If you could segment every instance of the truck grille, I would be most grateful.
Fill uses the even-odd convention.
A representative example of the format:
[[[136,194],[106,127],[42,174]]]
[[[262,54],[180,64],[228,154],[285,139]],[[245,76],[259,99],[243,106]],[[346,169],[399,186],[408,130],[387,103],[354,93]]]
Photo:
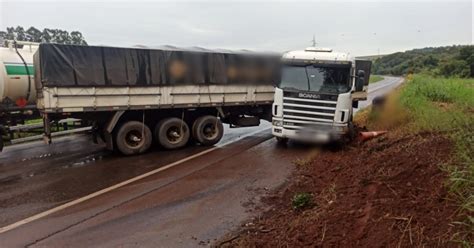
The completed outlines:
[[[289,97],[283,97],[283,127],[287,129],[300,129],[304,127],[316,126],[323,125],[332,125],[334,118],[337,102],[337,98],[335,101],[331,100],[321,100],[301,98]]]

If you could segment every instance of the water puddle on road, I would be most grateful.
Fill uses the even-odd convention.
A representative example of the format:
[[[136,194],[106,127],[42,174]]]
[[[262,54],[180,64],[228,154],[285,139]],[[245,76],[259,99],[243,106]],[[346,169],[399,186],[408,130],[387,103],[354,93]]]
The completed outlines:
[[[42,154],[35,156],[21,159],[21,162],[29,161],[35,159],[41,159],[46,158],[57,155],[62,154],[60,153],[44,153],[46,154]]]
[[[74,168],[81,167],[94,163],[103,159],[103,155],[89,155],[77,161],[75,161],[66,165],[62,166],[62,168]]]

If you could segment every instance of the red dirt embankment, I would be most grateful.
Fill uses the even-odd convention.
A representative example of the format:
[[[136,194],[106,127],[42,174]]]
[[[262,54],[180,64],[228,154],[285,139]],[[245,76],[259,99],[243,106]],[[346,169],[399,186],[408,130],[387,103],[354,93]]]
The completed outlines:
[[[241,230],[222,242],[223,245],[251,247],[418,247],[444,247],[457,245],[448,241],[456,231],[452,222],[456,220],[456,207],[454,202],[450,201],[445,186],[447,175],[439,167],[450,158],[451,142],[439,135],[428,133],[422,133],[398,138],[391,134],[357,145],[346,147],[338,151],[323,151],[316,156],[312,164],[298,167],[287,185],[265,199],[268,210],[254,220],[244,225]],[[293,210],[292,201],[295,193],[309,192],[313,197],[313,206],[302,210]]]

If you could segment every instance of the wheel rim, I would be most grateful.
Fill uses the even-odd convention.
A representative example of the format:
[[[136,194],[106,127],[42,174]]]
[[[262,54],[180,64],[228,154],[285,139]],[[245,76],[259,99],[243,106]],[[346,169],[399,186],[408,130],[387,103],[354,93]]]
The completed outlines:
[[[212,123],[207,123],[203,128],[203,133],[204,137],[209,140],[214,139],[216,138],[218,134],[218,130],[216,125]]]
[[[141,132],[137,130],[132,130],[128,132],[127,133],[125,139],[127,145],[130,147],[134,148],[139,147],[143,144],[144,140],[143,136]]]
[[[168,128],[166,132],[166,136],[169,142],[173,144],[180,143],[183,139],[184,129],[182,129],[176,126],[171,126],[173,127]]]

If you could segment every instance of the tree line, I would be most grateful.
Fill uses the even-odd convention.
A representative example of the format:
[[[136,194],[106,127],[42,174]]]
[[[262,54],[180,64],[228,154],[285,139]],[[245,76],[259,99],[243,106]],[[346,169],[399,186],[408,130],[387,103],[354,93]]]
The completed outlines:
[[[405,75],[411,73],[422,73],[435,76],[452,77],[474,77],[474,45],[459,45],[457,46],[449,46],[432,48],[431,47],[400,52],[384,56],[375,60],[373,66],[373,70],[375,74],[388,75]]]
[[[0,40],[13,40],[16,38],[17,41],[28,41],[35,42],[52,43],[65,44],[84,45],[88,45],[84,38],[81,32],[77,31],[73,31],[69,33],[68,31],[60,29],[56,29],[44,28],[42,31],[34,27],[31,27],[25,30],[22,26],[18,26],[16,27],[7,27],[5,31],[0,31]]]

